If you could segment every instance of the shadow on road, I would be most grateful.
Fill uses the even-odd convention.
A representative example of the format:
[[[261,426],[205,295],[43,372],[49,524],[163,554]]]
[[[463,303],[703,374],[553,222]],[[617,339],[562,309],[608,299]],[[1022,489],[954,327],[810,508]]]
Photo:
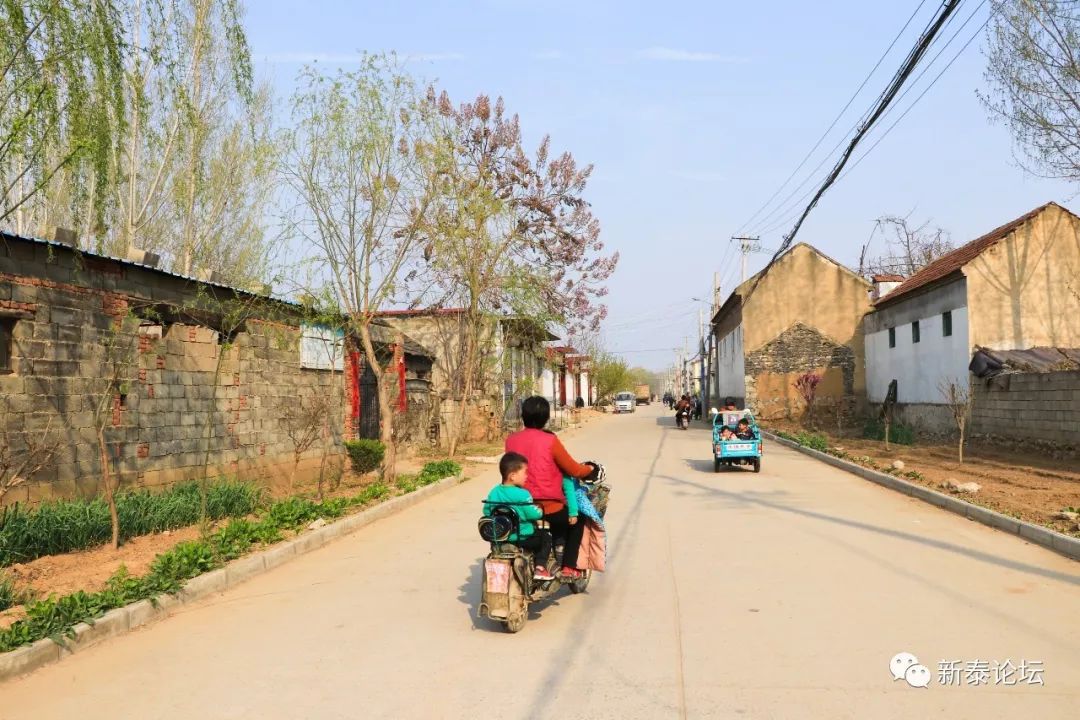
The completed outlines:
[[[583,614],[575,624],[556,656],[560,659],[552,665],[541,681],[536,693],[528,707],[527,718],[545,718],[551,715],[550,698],[557,692],[573,665],[572,659],[589,647],[588,637],[591,629],[592,614]],[[633,503],[626,515],[617,537],[608,536],[607,564],[610,570],[626,549],[632,549],[638,541],[638,532],[645,498],[655,476],[655,470],[667,436],[666,431],[661,436],[647,474]],[[602,612],[602,607],[594,607],[593,613]],[[619,588],[613,588],[612,593],[619,593]],[[619,491],[617,484],[612,492]],[[585,599],[590,595],[587,591]]]
[[[676,484],[694,487],[704,492],[716,495],[732,501],[758,505],[772,509],[879,534],[953,553],[986,563],[1071,584],[1080,586],[1080,575],[1068,574],[1008,559],[948,542],[893,529],[792,506],[781,504],[743,493],[733,492],[687,480],[668,476],[660,476],[665,480]]]
[[[660,476],[665,480],[726,499],[736,504],[754,505],[891,537],[959,555],[988,564],[1073,585],[1080,585],[1080,576],[1046,569],[944,541],[787,505],[766,500],[762,495],[733,492],[695,482],[669,476]],[[1060,636],[1048,633],[1002,612],[992,605],[973,598],[960,588],[954,588],[946,584],[934,582],[926,575],[912,571],[862,547],[827,534],[810,530],[811,534],[844,548],[848,551],[889,569],[896,574],[918,583],[949,598],[960,606],[973,606],[1001,620],[1018,626],[1050,643],[1073,650],[1073,646],[1063,643]]]

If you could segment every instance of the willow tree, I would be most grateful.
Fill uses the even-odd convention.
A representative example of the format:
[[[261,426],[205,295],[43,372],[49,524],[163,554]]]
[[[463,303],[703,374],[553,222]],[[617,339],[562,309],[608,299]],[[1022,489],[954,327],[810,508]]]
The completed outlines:
[[[126,40],[132,49],[127,58],[124,91],[129,121],[119,152],[121,174],[111,231],[98,241],[120,255],[131,245],[162,254],[168,267],[188,275],[203,267],[214,269],[227,281],[239,284],[260,277],[265,271],[266,240],[264,226],[272,185],[275,158],[270,125],[270,89],[255,85],[239,0],[126,0],[127,25]]]
[[[1016,156],[1021,165],[1032,174],[1075,181],[1080,178],[1080,15],[1074,0],[992,0],[992,23],[989,30],[986,75],[991,91],[979,95],[992,117],[1003,122],[1010,130],[1017,148]]]
[[[282,172],[292,203],[283,220],[288,236],[303,249],[318,271],[317,276],[330,287],[333,303],[344,313],[346,333],[360,342],[365,362],[376,378],[380,415],[380,438],[386,447],[382,470],[384,477],[393,479],[396,458],[391,401],[395,377],[389,360],[375,348],[370,327],[380,310],[408,296],[409,266],[417,253],[423,217],[431,195],[429,112],[411,78],[401,71],[393,56],[366,56],[357,70],[326,74],[310,66],[301,71],[292,101],[291,128],[284,133]]]
[[[0,123],[0,222],[23,234],[44,233],[54,221],[42,200],[49,186],[63,176],[65,215],[78,221],[84,228],[102,216],[116,178],[115,150],[117,139],[124,127],[123,74],[123,20],[113,0],[0,0]]]
[[[438,195],[427,217],[427,239],[438,303],[463,309],[458,346],[462,360],[451,386],[458,403],[458,418],[451,428],[450,450],[453,454],[462,436],[477,384],[484,381],[484,364],[498,349],[494,324],[502,317],[526,318],[541,324],[554,323],[571,331],[597,327],[607,310],[598,300],[607,292],[604,283],[614,270],[618,255],[604,256],[599,224],[583,196],[592,167],[581,167],[568,151],[552,158],[549,138],[545,137],[532,155],[524,150],[518,117],[507,115],[501,98],[493,102],[486,95],[455,107],[445,93],[438,96],[430,89],[427,100],[439,117]]]

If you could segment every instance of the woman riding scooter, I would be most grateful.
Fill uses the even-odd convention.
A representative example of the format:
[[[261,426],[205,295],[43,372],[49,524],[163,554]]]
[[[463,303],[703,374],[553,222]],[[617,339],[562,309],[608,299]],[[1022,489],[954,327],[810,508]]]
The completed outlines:
[[[544,397],[534,396],[523,400],[521,413],[524,429],[508,436],[505,442],[505,451],[519,453],[528,459],[527,477],[525,487],[545,513],[543,519],[549,522],[553,536],[565,538],[561,575],[569,580],[582,577],[576,566],[584,525],[576,515],[570,517],[563,489],[563,475],[581,479],[591,476],[596,471],[593,466],[579,463],[572,458],[554,433],[543,429],[550,418],[550,405]]]

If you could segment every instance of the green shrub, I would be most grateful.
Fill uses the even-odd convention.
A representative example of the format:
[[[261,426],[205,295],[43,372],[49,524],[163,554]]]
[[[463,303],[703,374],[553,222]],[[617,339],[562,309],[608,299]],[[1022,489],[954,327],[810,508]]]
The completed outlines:
[[[359,474],[370,472],[378,468],[382,462],[385,454],[385,446],[381,441],[366,439],[347,440],[344,444],[350,458],[353,470]]]
[[[319,505],[311,500],[294,496],[274,503],[270,507],[265,518],[279,528],[288,529],[296,529],[316,519],[319,515]]]
[[[85,549],[106,543],[111,539],[111,525],[108,508],[104,498],[53,501],[28,509],[18,505],[5,508],[0,514],[0,566],[33,560],[38,557]],[[200,518],[200,499],[198,482],[186,482],[159,493],[142,490],[117,494],[117,503],[121,542],[133,537],[196,524]],[[248,515],[256,510],[262,502],[262,490],[250,483],[224,479],[210,484],[207,490],[207,513],[212,520]]]
[[[367,486],[357,495],[351,500],[355,504],[362,504],[381,499],[390,493],[390,487],[385,483],[381,481],[372,483]]]
[[[914,445],[916,438],[914,429],[907,425],[894,423],[890,426],[889,437],[890,442],[903,445]],[[878,440],[884,440],[884,423],[877,419],[870,419],[865,424],[863,430],[863,437],[867,439]]]
[[[823,435],[804,432],[799,432],[793,439],[801,445],[821,452],[827,452],[829,447],[827,438]]]
[[[406,494],[414,491],[420,487],[419,476],[410,474],[402,474],[397,476],[395,484],[402,493]]]
[[[461,470],[460,464],[451,460],[432,461],[425,465],[417,476],[417,480],[420,485],[427,485],[458,474]]]

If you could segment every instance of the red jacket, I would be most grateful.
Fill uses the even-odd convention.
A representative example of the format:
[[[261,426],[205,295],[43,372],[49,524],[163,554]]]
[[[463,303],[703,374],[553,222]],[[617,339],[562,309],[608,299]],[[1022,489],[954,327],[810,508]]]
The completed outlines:
[[[541,430],[527,428],[507,436],[505,443],[505,451],[522,454],[529,462],[525,487],[536,501],[555,501],[561,505],[566,503],[562,487],[562,479],[565,474],[579,479],[587,476],[593,471],[590,466],[576,462],[565,449],[555,434]],[[558,511],[550,509],[555,503],[543,503],[546,512]]]

